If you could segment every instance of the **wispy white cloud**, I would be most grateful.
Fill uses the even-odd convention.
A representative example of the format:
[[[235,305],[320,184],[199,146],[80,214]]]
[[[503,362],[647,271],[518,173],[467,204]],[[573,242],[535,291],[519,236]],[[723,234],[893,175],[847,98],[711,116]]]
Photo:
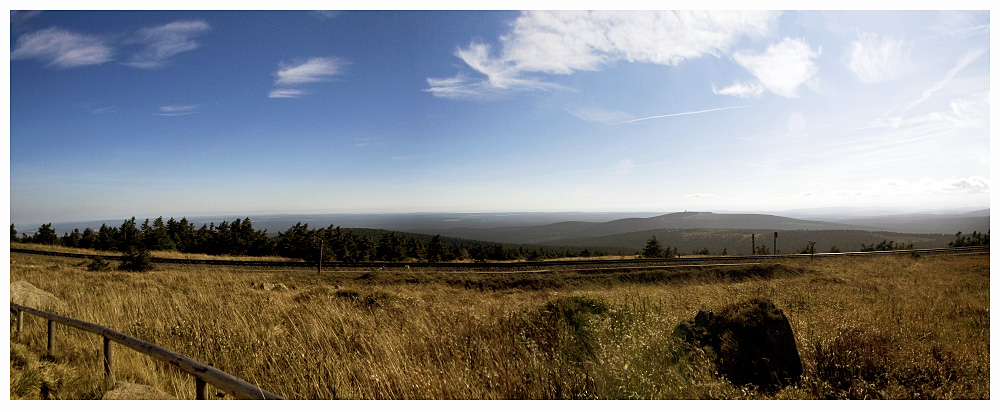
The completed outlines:
[[[270,91],[268,98],[298,98],[308,92],[300,88],[293,88],[301,85],[332,80],[334,76],[342,73],[343,67],[348,63],[341,59],[333,57],[315,57],[299,64],[289,64],[281,63],[278,70],[275,74],[276,78],[275,85],[280,87]]]
[[[713,85],[713,94],[734,96],[746,99],[751,97],[755,98],[759,97],[763,94],[764,88],[760,83],[756,82],[750,83],[738,81],[733,84],[722,89],[718,89]]]
[[[984,10],[943,10],[937,12],[938,18],[934,23],[929,25],[928,28],[941,35],[955,37],[964,37],[972,35],[989,34],[989,12]]]
[[[356,148],[361,148],[378,145],[382,145],[382,142],[378,138],[374,137],[364,137],[357,140],[350,146]]]
[[[570,88],[553,83],[530,78],[511,77],[508,73],[495,72],[491,74],[487,73],[487,79],[474,79],[462,73],[450,78],[426,78],[429,88],[423,90],[437,97],[452,99],[492,99],[505,97],[522,92],[552,90],[558,90],[574,91]]]
[[[47,62],[47,66],[66,68],[100,64],[114,60],[115,47],[138,44],[144,47],[133,55],[127,65],[138,68],[150,69],[160,67],[177,54],[197,48],[199,44],[192,39],[210,29],[207,23],[200,21],[177,21],[163,26],[144,28],[122,41],[112,42],[102,37],[77,33],[54,27],[19,36],[11,55],[11,59],[37,59]]]
[[[817,53],[811,49],[804,40],[798,39],[785,38],[780,42],[769,46],[765,52],[758,54],[746,51],[738,51],[732,55],[735,60],[757,78],[761,85],[769,91],[778,95],[791,98],[797,97],[797,88],[812,78],[818,71],[820,67],[812,60],[817,57]]]
[[[96,115],[101,115],[114,112],[117,111],[111,107],[99,107],[97,108],[88,108],[88,110],[91,114]]]
[[[54,27],[19,36],[14,48],[10,55],[11,60],[22,59],[34,59],[45,61],[47,66],[52,66],[58,68],[68,68],[91,65],[97,65],[113,60],[114,50],[100,37],[81,34]]]
[[[340,73],[344,64],[342,60],[330,57],[314,57],[301,64],[294,65],[280,64],[279,69],[275,74],[278,79],[274,82],[278,85],[294,85],[324,81],[328,81],[334,76]]]
[[[633,115],[620,111],[610,110],[606,110],[595,108],[584,108],[572,109],[566,108],[565,111],[571,115],[589,123],[613,124],[622,122],[634,118]]]
[[[390,157],[391,160],[396,161],[415,159],[418,159],[428,157],[428,155],[424,154],[418,154],[416,155],[402,155],[394,156]]]
[[[339,16],[341,12],[332,10],[315,10],[310,12],[310,14],[318,19],[323,20],[331,20]]]
[[[460,73],[454,77],[448,78],[426,78],[429,88],[423,90],[429,92],[436,97],[452,99],[467,99],[482,98],[489,95],[490,88],[487,81],[478,81],[470,79],[465,75]]]
[[[298,98],[306,94],[305,90],[297,89],[280,88],[270,91],[268,95],[269,98]]]
[[[868,83],[878,83],[897,78],[906,62],[908,53],[902,40],[893,39],[887,36],[880,37],[870,33],[859,33],[860,38],[852,42],[849,48],[846,59],[849,67],[861,81]]]
[[[503,47],[494,54],[489,45],[475,42],[455,53],[468,67],[487,78],[472,80],[462,74],[449,78],[427,78],[430,88],[424,90],[443,98],[472,98],[500,90],[515,92],[558,88],[554,83],[527,76],[532,73],[569,75],[577,71],[592,71],[617,61],[640,62],[674,66],[684,60],[727,52],[739,38],[748,35],[766,35],[774,29],[779,14],[774,12],[678,11],[639,12],[629,11],[527,11],[513,22],[511,31],[499,38]]]
[[[619,122],[614,125],[622,124],[631,123],[653,119],[669,117],[692,115],[725,110],[753,107],[752,105],[743,105],[739,106],[735,106],[715,108],[703,110],[668,114],[658,115],[624,121]]]
[[[10,26],[12,31],[15,32],[22,30],[28,20],[33,18],[37,16],[43,12],[41,11],[26,11],[10,10]]]
[[[926,101],[933,96],[933,94],[942,89],[953,80],[957,73],[986,53],[986,49],[979,49],[967,52],[957,61],[954,67],[946,74],[944,78],[933,85],[922,93],[921,97],[910,104],[902,111],[904,113]]]
[[[159,112],[153,114],[153,115],[164,116],[174,116],[187,115],[197,113],[196,109],[200,106],[196,105],[173,105],[171,106],[164,106],[159,108]]]
[[[897,178],[884,178],[867,183],[856,189],[840,189],[814,194],[823,197],[854,197],[858,198],[875,197],[896,197],[959,194],[973,194],[990,193],[990,180],[982,175],[975,175],[968,177],[932,178],[923,178],[912,180]]]
[[[210,30],[210,26],[204,21],[197,21],[183,20],[156,27],[145,28],[138,31],[129,43],[140,44],[145,47],[133,56],[128,65],[138,68],[150,69],[161,67],[172,57],[178,54],[198,48],[200,44],[196,42],[194,38]]]

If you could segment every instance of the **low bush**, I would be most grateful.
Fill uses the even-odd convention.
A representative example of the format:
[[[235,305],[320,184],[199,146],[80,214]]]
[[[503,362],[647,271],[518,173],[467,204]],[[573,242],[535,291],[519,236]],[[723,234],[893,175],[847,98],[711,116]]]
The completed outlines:
[[[123,258],[122,263],[117,267],[120,270],[135,272],[144,272],[152,270],[155,266],[152,262],[152,257],[148,249],[143,248],[133,247],[123,253]]]

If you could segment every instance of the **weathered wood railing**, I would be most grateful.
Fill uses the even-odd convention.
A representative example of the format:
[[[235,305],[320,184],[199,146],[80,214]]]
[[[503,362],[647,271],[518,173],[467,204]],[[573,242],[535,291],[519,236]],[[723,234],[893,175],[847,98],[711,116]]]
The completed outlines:
[[[237,377],[183,355],[157,345],[141,340],[106,327],[20,305],[10,302],[11,313],[16,314],[17,337],[20,338],[22,333],[25,313],[47,319],[47,355],[52,356],[54,352],[54,324],[58,323],[102,336],[105,377],[113,381],[114,376],[113,367],[112,341],[127,347],[140,353],[166,363],[195,378],[196,398],[202,400],[207,398],[206,384],[210,384],[222,391],[241,399],[265,399],[274,400],[283,398]]]

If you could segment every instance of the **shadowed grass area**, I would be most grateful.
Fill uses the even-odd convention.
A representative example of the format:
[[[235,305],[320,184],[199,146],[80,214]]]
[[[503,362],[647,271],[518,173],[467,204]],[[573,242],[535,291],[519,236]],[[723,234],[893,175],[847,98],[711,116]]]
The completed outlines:
[[[152,272],[88,271],[88,261],[12,253],[10,281],[25,280],[63,299],[72,317],[113,328],[203,361],[289,399],[660,399],[989,398],[989,256],[890,256],[786,261],[768,265],[693,268],[601,274],[444,272],[425,269],[348,272],[301,270],[252,270],[244,268],[159,265]],[[702,350],[686,350],[672,329],[702,309],[715,309],[756,296],[769,299],[788,316],[803,363],[803,380],[771,395],[735,386],[720,377]],[[11,320],[11,398],[40,398],[43,384],[52,398],[96,398],[110,387],[103,380],[100,337],[65,328],[57,332],[57,350],[53,360],[38,360],[45,350],[45,322],[28,318],[23,342],[16,343]],[[179,398],[194,398],[192,378],[121,347],[114,361],[118,380],[147,384]],[[284,283],[270,292],[251,284]]]

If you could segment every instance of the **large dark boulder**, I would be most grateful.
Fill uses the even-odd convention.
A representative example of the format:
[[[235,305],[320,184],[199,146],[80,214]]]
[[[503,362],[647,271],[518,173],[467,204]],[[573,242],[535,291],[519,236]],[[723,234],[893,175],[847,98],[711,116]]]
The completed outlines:
[[[762,392],[773,393],[788,385],[799,382],[802,372],[802,365],[790,324],[786,316],[769,299],[756,298],[724,307],[717,313],[704,310],[699,311],[693,320],[685,321],[676,327],[674,334],[693,346],[702,348],[710,359],[714,361],[720,373],[734,384],[739,386],[754,385]]]

